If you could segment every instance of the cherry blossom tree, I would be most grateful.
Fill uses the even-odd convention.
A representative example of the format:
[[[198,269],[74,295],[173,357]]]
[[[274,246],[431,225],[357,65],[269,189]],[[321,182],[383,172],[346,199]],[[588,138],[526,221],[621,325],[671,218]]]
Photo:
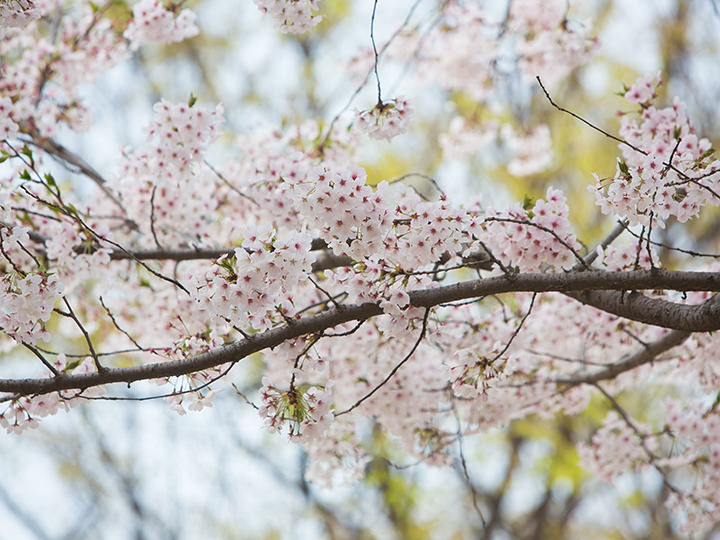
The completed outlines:
[[[0,372],[0,426],[19,435],[49,416],[91,400],[163,399],[181,415],[211,406],[218,391],[236,393],[258,412],[269,431],[285,434],[307,452],[306,480],[320,485],[354,481],[370,466],[372,456],[360,442],[359,426],[369,419],[411,459],[439,466],[451,465],[464,437],[529,418],[570,417],[603,400],[607,409],[596,430],[576,447],[584,467],[609,483],[625,472],[653,470],[668,489],[664,502],[686,531],[710,532],[720,520],[720,346],[719,255],[695,248],[691,225],[706,218],[720,202],[720,166],[708,135],[699,132],[680,97],[664,103],[662,75],[647,75],[620,88],[624,103],[617,134],[557,102],[554,91],[576,67],[590,62],[598,46],[590,22],[572,20],[564,1],[510,0],[500,13],[474,2],[437,1],[431,17],[416,25],[412,13],[384,43],[375,38],[384,3],[375,0],[367,11],[368,48],[349,61],[347,77],[357,76],[358,90],[338,115],[234,135],[219,164],[209,155],[229,134],[222,105],[203,104],[193,96],[182,102],[158,99],[140,145],[122,150],[116,168],[100,171],[62,142],[63,133],[90,129],[94,113],[83,100],[81,88],[151,44],[179,43],[200,33],[194,13],[178,4],[140,1],[118,14],[111,3],[7,0],[0,7],[0,125],[3,173],[0,189],[0,342],[6,355],[17,357]],[[425,172],[369,182],[362,152],[409,137],[423,113],[423,93],[462,94],[479,108],[495,102],[508,76],[554,113],[618,144],[614,175],[587,179],[587,196],[606,219],[600,241],[580,237],[571,219],[567,195],[551,186],[542,197],[506,204],[479,197],[459,203]],[[548,125],[521,126],[456,113],[438,138],[438,146],[461,160],[491,146],[503,154],[510,174],[521,177],[544,171],[554,162]],[[322,1],[254,0],[257,7],[284,34],[314,33],[324,18]],[[661,409],[641,416],[628,412],[617,396],[651,383],[664,390]],[[232,371],[257,356],[262,359],[262,385],[250,396]],[[401,65],[415,94],[391,95],[383,72]],[[84,184],[59,180],[57,163],[83,176]],[[363,109],[352,101],[365,86],[373,89],[374,101]],[[411,176],[424,182],[422,189],[407,181]],[[684,233],[664,235],[670,226]]]

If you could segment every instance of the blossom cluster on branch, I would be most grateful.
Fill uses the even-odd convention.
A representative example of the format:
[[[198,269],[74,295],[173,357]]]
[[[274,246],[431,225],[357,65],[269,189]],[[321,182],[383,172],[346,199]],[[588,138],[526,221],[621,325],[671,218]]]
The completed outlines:
[[[253,0],[261,11],[268,14],[274,19],[276,27],[283,33],[298,34],[307,32],[320,22],[322,17],[316,14],[319,8],[317,0]]]
[[[604,214],[611,213],[628,219],[630,225],[639,224],[649,226],[656,224],[662,227],[668,218],[673,217],[682,222],[698,216],[701,208],[707,205],[717,205],[720,191],[720,162],[716,159],[709,140],[698,136],[685,112],[685,105],[676,98],[671,108],[657,108],[653,102],[656,96],[655,87],[662,82],[643,78],[627,90],[625,97],[628,101],[640,104],[638,114],[626,113],[623,117],[620,134],[625,142],[620,145],[623,157],[618,162],[616,175],[606,187],[604,180],[596,177],[596,198]]]
[[[55,140],[64,128],[85,130],[93,119],[78,90],[146,43],[182,41],[198,32],[193,14],[174,5],[140,0],[123,30],[84,3],[65,13],[56,3],[17,3],[37,20],[16,24],[17,17],[0,12],[6,35],[0,47],[0,134],[7,173],[0,183],[0,349],[29,353],[36,378],[3,371],[0,382],[0,425],[15,433],[37,425],[37,419],[113,390],[112,382],[154,381],[174,410],[182,414],[212,405],[216,392],[227,388],[234,365],[257,352],[264,361],[255,404],[270,431],[286,433],[309,454],[308,477],[319,483],[359,477],[370,458],[360,442],[363,423],[370,418],[411,458],[441,465],[453,462],[452,444],[462,435],[499,427],[529,415],[580,415],[595,394],[607,401],[607,413],[591,437],[578,447],[587,468],[610,482],[628,471],[653,468],[668,481],[671,471],[692,466],[703,473],[694,484],[672,494],[688,512],[689,527],[708,528],[720,513],[717,400],[682,411],[674,395],[663,418],[631,419],[613,397],[643,382],[672,385],[681,371],[689,392],[716,393],[720,377],[719,316],[720,266],[692,260],[692,272],[664,269],[651,229],[672,219],[683,222],[720,203],[720,166],[708,141],[697,134],[679,99],[666,109],[657,104],[657,80],[642,79],[625,90],[634,112],[623,114],[617,175],[592,185],[600,211],[618,217],[619,225],[594,249],[582,243],[573,227],[567,199],[561,190],[549,187],[543,199],[502,206],[477,200],[456,204],[438,188],[432,197],[400,181],[369,182],[358,151],[366,138],[350,127],[354,121],[370,138],[389,140],[409,127],[410,103],[401,98],[385,101],[353,118],[327,124],[315,120],[243,134],[235,139],[230,160],[215,168],[206,155],[223,130],[223,108],[161,99],[155,106],[141,146],[123,151],[116,173],[105,177]],[[480,8],[451,1],[441,5],[442,24],[427,31],[427,46],[416,55],[420,71],[432,73],[446,92],[464,92],[480,104],[495,88],[495,76],[508,61],[526,78],[539,72],[557,80],[590,57],[596,44],[585,26],[569,22],[561,2],[514,1],[504,20],[490,20]],[[441,141],[462,156],[500,133],[513,154],[511,173],[521,176],[543,170],[552,159],[549,129],[543,125],[521,135],[495,124],[479,135],[472,121],[457,118]],[[316,1],[255,1],[286,33],[306,32],[318,22]],[[95,190],[86,198],[46,171],[50,158],[71,165],[93,181]],[[57,39],[48,39],[42,26],[53,9],[58,17]],[[74,356],[56,350],[65,340],[83,343],[85,352]]]

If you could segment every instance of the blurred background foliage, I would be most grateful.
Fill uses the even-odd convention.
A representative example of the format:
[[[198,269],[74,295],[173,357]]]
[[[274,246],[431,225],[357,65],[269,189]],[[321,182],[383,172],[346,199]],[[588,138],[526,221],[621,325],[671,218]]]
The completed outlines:
[[[460,437],[461,450],[448,470],[406,462],[380,430],[369,430],[364,442],[373,457],[361,483],[328,489],[303,482],[304,457],[299,448],[263,431],[256,413],[237,395],[225,392],[212,409],[180,418],[161,402],[93,402],[79,413],[46,419],[38,429],[20,437],[0,434],[0,538],[135,539],[429,539],[682,539],[662,503],[668,489],[651,474],[629,475],[612,486],[593,478],[581,468],[574,443],[588,440],[612,406],[604,399],[594,399],[584,413],[564,418],[531,418],[513,422],[507,429]],[[192,91],[202,103],[224,103],[230,131],[245,134],[266,122],[282,127],[311,118],[326,127],[355,89],[343,73],[342,63],[369,47],[371,1],[321,0],[322,24],[305,36],[280,36],[249,0],[189,0],[182,5],[197,11],[202,33],[178,44],[145,48],[87,92],[104,141],[91,160],[94,166],[110,168],[118,146],[137,142],[153,102],[162,97],[184,101]],[[462,94],[447,96],[450,105],[416,105],[416,129],[400,146],[381,144],[362,157],[371,184],[415,172],[431,175],[452,194],[481,191],[488,203],[541,198],[550,184],[565,189],[579,237],[591,243],[606,233],[611,222],[597,211],[588,190],[594,172],[603,178],[614,175],[617,144],[550,106],[537,88],[512,94],[491,109]],[[612,133],[618,132],[617,110],[628,106],[616,93],[640,75],[663,73],[661,103],[681,95],[701,135],[719,143],[718,37],[720,30],[718,8],[712,0],[579,0],[570,2],[570,17],[590,18],[601,46],[590,65],[575,70],[552,94],[556,102]],[[539,174],[513,177],[501,156],[473,155],[459,166],[448,166],[438,139],[447,126],[448,106],[463,118],[494,118],[521,130],[544,122],[551,130],[553,159],[551,167]],[[716,251],[720,216],[716,210],[691,225],[690,238],[671,223],[658,237],[687,239],[686,248]],[[377,38],[385,41],[407,15],[411,1],[378,2]],[[639,419],[652,424],[653,387],[644,395],[620,395],[615,398]],[[249,362],[237,376],[247,396],[260,384],[258,367]],[[131,5],[117,0],[107,12],[120,28],[129,17]],[[372,79],[351,106],[360,109],[374,105]],[[70,140],[69,144],[82,149],[98,131]],[[438,4],[428,0],[418,16],[430,17]],[[672,267],[673,260],[666,252],[663,262]]]

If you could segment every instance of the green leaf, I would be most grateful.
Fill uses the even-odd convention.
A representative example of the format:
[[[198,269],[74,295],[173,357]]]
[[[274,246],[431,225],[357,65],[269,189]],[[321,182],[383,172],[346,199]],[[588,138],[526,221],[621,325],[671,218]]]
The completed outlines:
[[[66,363],[66,371],[71,371],[81,364],[81,360],[77,359]]]
[[[699,155],[698,161],[701,161],[715,153],[715,149],[711,147],[700,156]]]
[[[626,176],[630,176],[630,172],[628,167],[624,160],[620,159],[618,159],[618,167],[622,174]]]
[[[19,221],[23,224],[26,225],[30,225],[28,226],[34,227],[34,223],[32,218],[30,214],[26,211],[25,211],[20,215],[18,217]]]
[[[534,204],[534,202],[532,198],[527,194],[525,194],[523,198],[522,205],[523,209],[527,211],[529,211],[533,208]]]
[[[20,151],[21,154],[27,156],[32,162],[33,160],[33,153],[31,149],[29,148],[27,144],[23,146],[23,147]]]
[[[194,106],[197,100],[196,96],[192,93],[191,93],[188,101],[188,105],[191,109]]]

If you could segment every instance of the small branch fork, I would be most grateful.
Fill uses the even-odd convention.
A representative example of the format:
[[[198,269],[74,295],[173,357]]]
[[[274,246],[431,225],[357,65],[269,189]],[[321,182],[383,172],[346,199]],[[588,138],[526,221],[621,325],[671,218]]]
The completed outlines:
[[[520,274],[474,280],[436,288],[409,292],[410,304],[416,307],[429,308],[450,302],[510,292],[560,292],[571,296],[579,294],[581,301],[627,318],[685,332],[702,332],[720,329],[720,302],[710,301],[697,305],[680,304],[648,297],[638,293],[625,294],[621,299],[621,291],[651,289],[660,289],[684,291],[720,291],[720,272],[683,272],[656,269],[652,271],[607,272],[603,271],[572,271],[562,274]],[[0,379],[0,392],[23,395],[40,394],[72,389],[83,390],[90,387],[119,382],[131,383],[135,381],[183,375],[238,361],[251,354],[303,335],[315,334],[347,322],[365,320],[383,314],[381,307],[373,302],[335,308],[305,317],[204,353],[184,359],[123,368],[106,368],[97,372],[73,375],[63,375],[42,379]]]

